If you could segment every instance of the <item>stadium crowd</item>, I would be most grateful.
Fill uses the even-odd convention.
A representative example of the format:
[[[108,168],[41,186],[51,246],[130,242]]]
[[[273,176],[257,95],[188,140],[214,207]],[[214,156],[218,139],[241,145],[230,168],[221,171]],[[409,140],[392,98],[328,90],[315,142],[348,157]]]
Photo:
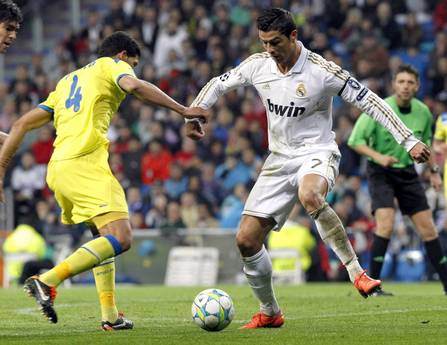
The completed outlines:
[[[86,14],[86,26],[78,32],[70,33],[47,54],[35,54],[30,65],[17,66],[15,78],[0,86],[0,130],[7,132],[16,118],[46,98],[59,78],[94,59],[96,50],[101,39],[117,29],[128,31],[141,42],[143,53],[136,75],[157,85],[179,102],[189,104],[209,79],[222,73],[262,48],[253,22],[262,7],[275,6],[289,9],[295,16],[299,38],[306,47],[351,71],[355,77],[382,97],[391,94],[390,82],[393,71],[402,63],[409,63],[416,67],[421,77],[421,87],[418,97],[429,106],[435,118],[447,110],[447,1],[314,0],[208,1],[189,0],[175,1],[111,0],[109,11],[104,13],[93,8]],[[207,135],[202,142],[193,142],[183,135],[183,122],[176,114],[145,105],[135,98],[126,100],[114,118],[109,132],[110,144],[110,164],[115,175],[125,189],[133,228],[157,228],[167,231],[180,228],[237,228],[246,198],[267,153],[266,120],[263,106],[253,89],[233,90],[220,100],[213,111],[213,118],[205,128]],[[360,112],[336,99],[334,103],[334,128],[342,155],[338,184],[327,198],[349,230],[358,251],[366,255],[371,231],[374,226],[364,174],[364,160],[347,146],[347,139]],[[46,127],[27,138],[20,158],[12,169],[6,183],[14,190],[15,220],[31,215],[38,220],[37,228],[44,234],[64,230],[58,221],[57,204],[45,184],[45,166],[51,157],[54,134],[52,127]],[[395,252],[418,245],[418,241],[402,218],[396,223]],[[444,204],[442,194],[427,189],[440,231],[444,224]],[[304,213],[299,207],[292,216],[296,221],[311,225],[303,219]]]

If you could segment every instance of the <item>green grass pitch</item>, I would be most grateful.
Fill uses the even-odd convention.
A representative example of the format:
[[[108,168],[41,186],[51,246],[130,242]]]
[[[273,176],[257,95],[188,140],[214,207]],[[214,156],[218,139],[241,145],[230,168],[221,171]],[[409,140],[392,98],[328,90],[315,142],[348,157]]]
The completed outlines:
[[[287,345],[292,344],[366,344],[370,345],[387,344],[447,344],[447,297],[442,294],[440,283],[402,284],[386,284],[386,289],[395,293],[395,297],[373,298],[363,299],[349,283],[329,284],[309,284],[298,286],[277,286],[277,295],[286,317],[286,324],[280,329],[243,330],[239,328],[258,308],[249,288],[244,286],[216,285],[232,296],[236,310],[235,318],[230,326],[221,332],[209,333],[193,324],[190,312],[192,300],[202,288],[170,288],[159,286],[119,286],[117,290],[118,305],[135,323],[135,330],[103,333],[99,328],[99,307],[94,287],[77,287],[69,289],[60,288],[56,301],[59,323],[50,325],[41,315],[34,302],[19,289],[0,289],[0,344],[80,344],[84,345],[97,344],[161,344],[165,345],[176,344],[212,345],[225,344]]]

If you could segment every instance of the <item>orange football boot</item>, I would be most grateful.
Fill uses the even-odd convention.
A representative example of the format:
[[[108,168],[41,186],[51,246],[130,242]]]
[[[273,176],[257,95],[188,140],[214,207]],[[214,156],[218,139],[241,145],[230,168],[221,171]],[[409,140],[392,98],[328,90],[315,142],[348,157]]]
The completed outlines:
[[[370,278],[366,273],[366,271],[363,271],[362,273],[358,275],[355,279],[354,284],[355,287],[364,298],[366,298],[378,290],[381,289],[381,280],[378,280]]]
[[[269,316],[260,312],[255,314],[252,318],[250,322],[249,322],[240,328],[244,329],[267,328],[276,328],[280,327],[284,324],[285,320],[285,319],[284,315],[280,312],[277,314],[273,316]]]

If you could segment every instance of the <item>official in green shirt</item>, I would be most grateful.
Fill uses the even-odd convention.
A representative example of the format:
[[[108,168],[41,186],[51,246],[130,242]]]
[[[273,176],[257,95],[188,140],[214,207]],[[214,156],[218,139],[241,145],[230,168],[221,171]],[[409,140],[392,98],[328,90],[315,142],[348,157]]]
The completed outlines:
[[[445,294],[447,291],[447,260],[442,250],[423,186],[414,167],[414,162],[408,154],[381,125],[369,118],[366,114],[362,114],[357,121],[347,144],[360,154],[368,157],[367,172],[368,186],[371,198],[371,206],[376,222],[376,227],[371,251],[370,276],[375,279],[379,278],[388,244],[392,234],[395,216],[394,199],[397,199],[401,213],[409,216],[423,241],[430,261],[438,273],[442,282]],[[393,77],[392,83],[394,94],[385,100],[409,129],[414,131],[415,136],[426,144],[431,146],[433,117],[427,106],[414,97],[419,89],[419,74],[411,65],[401,65]],[[429,162],[431,174],[430,179],[432,185],[436,190],[440,190],[442,183],[438,167],[431,158]],[[379,289],[375,295],[393,295]]]

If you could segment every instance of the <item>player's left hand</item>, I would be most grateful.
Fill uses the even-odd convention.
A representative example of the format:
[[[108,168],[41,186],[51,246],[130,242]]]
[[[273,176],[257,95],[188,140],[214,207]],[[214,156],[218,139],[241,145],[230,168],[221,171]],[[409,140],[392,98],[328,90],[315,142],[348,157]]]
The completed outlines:
[[[186,136],[195,141],[197,141],[203,138],[205,134],[202,123],[197,119],[198,120],[189,121],[185,124],[186,132]]]
[[[417,162],[418,163],[423,163],[427,161],[430,157],[430,149],[423,143],[422,142],[418,142],[409,152],[409,153],[413,160]]]
[[[430,181],[431,185],[437,192],[441,190],[442,184],[442,180],[441,176],[439,172],[435,173],[431,173],[430,176]]]
[[[207,122],[210,115],[209,111],[200,107],[190,107],[186,108],[182,115],[187,119],[191,119],[198,118],[202,124]]]

